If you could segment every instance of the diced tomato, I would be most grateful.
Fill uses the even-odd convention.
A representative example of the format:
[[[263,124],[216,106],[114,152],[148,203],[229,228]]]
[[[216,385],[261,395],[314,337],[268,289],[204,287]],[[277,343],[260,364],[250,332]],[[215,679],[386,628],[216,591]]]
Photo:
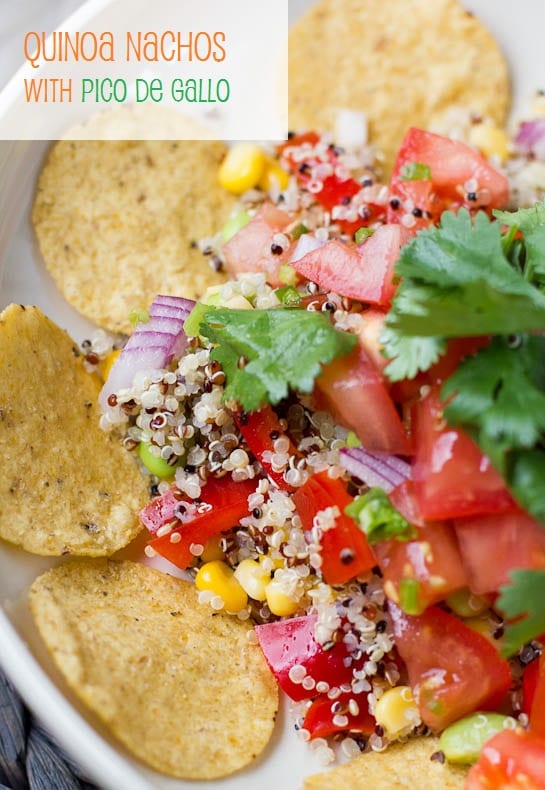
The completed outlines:
[[[291,486],[285,481],[283,472],[278,472],[273,469],[269,456],[275,452],[274,443],[278,438],[285,437],[289,440],[289,446],[286,452],[298,458],[300,454],[296,447],[280,424],[278,416],[270,406],[266,406],[258,411],[250,413],[241,413],[235,414],[235,421],[250,450],[260,463],[270,479],[280,488],[284,490],[292,490]]]
[[[465,206],[468,210],[502,208],[507,203],[509,192],[508,182],[505,176],[492,167],[483,155],[461,142],[412,127],[408,132],[399,150],[390,182],[390,205],[387,216],[387,222],[401,222],[404,215],[415,209],[419,216],[412,215],[415,220],[414,231],[438,221],[443,210]],[[426,165],[431,169],[431,179],[417,180],[403,180],[403,168],[414,163]],[[407,211],[402,204],[407,201],[411,201]],[[392,207],[392,198],[401,204],[397,209],[395,201]]]
[[[211,477],[207,482],[198,501],[196,512],[169,533],[153,540],[149,544],[155,551],[178,567],[184,569],[196,558],[190,551],[191,544],[204,545],[209,538],[238,524],[241,518],[248,515],[248,496],[255,491],[256,483],[253,479],[235,483],[229,478],[218,479]],[[178,543],[172,541],[172,535],[180,535]]]
[[[545,740],[545,654],[542,653],[537,663],[538,674],[535,691],[533,697],[530,713],[530,722],[529,720],[530,731],[535,735]]]
[[[483,747],[478,761],[470,770],[464,790],[545,790],[545,740],[521,729],[505,729],[492,737]]]
[[[340,358],[322,368],[322,374],[316,379],[316,387],[323,397],[324,404],[338,422],[355,432],[367,451],[372,452],[394,454],[408,454],[410,447],[401,420],[382,378],[363,349],[359,347],[349,355]]]
[[[509,581],[509,572],[517,568],[545,568],[545,531],[540,523],[518,508],[511,512],[478,516],[455,520],[455,527],[471,590],[476,594],[480,594],[497,591],[499,587]]]
[[[292,251],[291,246],[286,248],[281,254],[274,254],[271,249],[274,235],[283,230],[292,221],[287,213],[278,209],[270,203],[265,203],[254,216],[249,223],[242,228],[224,245],[222,249],[229,271],[233,274],[245,272],[265,272],[268,280],[272,285],[280,285],[278,274],[280,267],[289,260]]]
[[[313,701],[304,718],[303,728],[310,733],[310,739],[330,737],[338,732],[347,731],[369,735],[374,731],[376,724],[374,717],[369,713],[367,693],[355,695],[354,693],[344,693],[332,700],[326,695],[321,695]],[[332,705],[336,711],[340,708],[342,715],[347,717],[348,723],[341,727],[334,720],[338,714],[333,712]],[[357,706],[357,713],[351,713],[348,704],[352,699]]]
[[[406,578],[418,581],[416,600],[413,604],[414,609],[413,614],[421,613],[431,604],[439,602],[455,591],[467,586],[467,580],[453,528],[448,523],[436,522],[418,529],[418,539],[409,541],[401,541],[393,539],[379,542],[373,547],[384,577],[386,594],[394,600],[399,600],[400,583]]]
[[[438,388],[434,387],[426,397],[414,406],[412,423],[415,446],[415,455],[413,467],[413,480],[420,511],[425,520],[440,520],[480,514],[503,512],[514,507],[514,502],[501,476],[492,466],[488,458],[482,454],[472,439],[460,430],[449,427],[443,419],[443,405],[439,399]]]
[[[384,225],[379,227],[369,239],[358,248],[337,240],[331,240],[320,248],[310,252],[293,263],[293,267],[306,278],[317,283],[324,289],[364,302],[387,306],[390,302],[395,290],[393,278],[395,264],[399,256],[399,250],[409,239],[410,235],[406,229],[399,225]]]
[[[521,711],[529,717],[531,712],[539,677],[539,661],[536,659],[526,666],[523,672],[522,679],[522,694]]]
[[[343,171],[335,147],[324,143],[316,132],[308,132],[289,139],[279,150],[284,163],[297,178],[303,189],[313,182],[312,193],[313,197],[326,211],[331,212],[337,207],[341,207],[341,215],[332,217],[334,221],[344,234],[352,235],[360,228],[382,219],[385,214],[385,207],[372,201],[358,201],[358,206],[351,211],[351,199],[363,192],[362,185]],[[329,173],[324,173],[329,168]]]
[[[397,605],[389,602],[397,648],[407,667],[411,687],[418,703],[423,722],[433,730],[441,730],[453,722],[477,710],[495,710],[500,706],[511,685],[512,678],[508,662],[500,657],[496,649],[485,637],[468,627],[456,617],[435,606],[429,607],[422,615],[408,616]]]
[[[340,479],[331,479],[326,471],[314,475],[302,486],[296,489],[293,499],[305,530],[309,532],[313,528],[317,514],[330,508],[338,508],[338,514],[334,519],[334,526],[324,531],[321,539],[322,559],[321,571],[326,582],[333,585],[342,584],[374,567],[376,559],[363,533],[352,519],[344,514],[344,508],[353,501],[346,491],[345,485]]]
[[[261,648],[270,668],[282,690],[295,702],[316,696],[316,683],[323,681],[332,687],[351,682],[353,669],[358,666],[348,661],[348,653],[345,645],[342,641],[334,644],[327,652],[316,640],[314,634],[317,617],[314,615],[303,616],[255,626],[255,631]],[[311,688],[307,688],[301,683],[294,682],[290,677],[290,670],[296,665],[304,667],[306,674],[312,677],[315,682]]]
[[[412,524],[419,527],[424,527],[426,523],[421,515],[415,495],[414,490],[414,484],[412,479],[407,479],[392,490],[389,496],[391,502],[396,509]]]

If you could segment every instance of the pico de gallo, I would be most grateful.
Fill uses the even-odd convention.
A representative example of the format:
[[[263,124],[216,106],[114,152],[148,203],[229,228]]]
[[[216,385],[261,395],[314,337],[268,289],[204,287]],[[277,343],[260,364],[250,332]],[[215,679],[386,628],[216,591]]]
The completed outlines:
[[[147,314],[135,316],[135,331],[121,352],[110,352],[101,399],[104,430],[121,430],[126,449],[137,453],[150,482],[151,500],[140,516],[150,535],[146,556],[163,558],[194,578],[202,604],[256,624],[250,637],[258,643],[283,692],[293,701],[295,730],[328,763],[336,743],[347,758],[417,734],[442,733],[443,758],[472,763],[467,790],[490,788],[545,788],[545,485],[545,204],[508,212],[520,198],[506,174],[536,159],[521,130],[508,166],[463,143],[421,129],[409,129],[387,184],[381,183],[369,149],[346,151],[315,131],[294,135],[275,150],[247,150],[249,179],[236,214],[214,239],[196,240],[215,267],[224,267],[233,279],[206,292],[196,305],[176,295],[156,297]],[[451,746],[460,727],[465,741],[477,713],[492,737],[469,754]],[[222,165],[221,184],[241,192],[228,157]]]

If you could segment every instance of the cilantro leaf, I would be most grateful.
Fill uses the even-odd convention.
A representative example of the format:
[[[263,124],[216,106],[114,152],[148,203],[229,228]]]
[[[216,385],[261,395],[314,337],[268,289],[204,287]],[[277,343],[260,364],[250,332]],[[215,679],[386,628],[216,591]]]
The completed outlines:
[[[443,386],[441,395],[443,399],[454,396],[444,410],[444,415],[450,425],[461,427],[469,433],[503,476],[508,486],[519,503],[534,516],[545,523],[545,490],[542,485],[545,475],[545,337],[524,335],[513,338],[495,336],[489,346],[480,350],[476,355],[463,360]]]
[[[380,339],[384,346],[383,354],[392,360],[387,366],[385,370],[388,377],[391,381],[397,381],[407,378],[414,378],[419,370],[427,370],[438,361],[440,357],[446,350],[446,339],[439,337],[429,337],[431,338],[405,336],[398,330],[387,327],[382,331]]]
[[[345,509],[345,514],[354,519],[366,536],[371,545],[380,541],[395,538],[401,541],[408,541],[417,538],[416,528],[407,521],[400,512],[393,507],[386,492],[379,488],[371,488],[368,492],[355,498]]]
[[[304,392],[310,392],[321,370],[320,366],[350,352],[357,342],[357,336],[336,330],[331,324],[330,318],[322,312],[310,312],[306,310],[281,308],[269,310],[246,310],[212,309],[203,313],[198,332],[216,345],[211,356],[221,364],[226,377],[225,399],[238,401],[246,411],[253,411],[267,403],[275,404],[287,396],[289,387]]]
[[[543,288],[545,287],[545,202],[535,204],[534,208],[522,208],[515,212],[504,212],[495,210],[494,215],[500,223],[519,230],[523,233],[524,241],[525,258],[524,267],[524,274],[525,278]]]
[[[511,583],[500,587],[500,596],[497,601],[497,606],[504,614],[507,619],[516,621],[506,624],[502,650],[505,656],[510,656],[517,652],[524,645],[545,632],[545,607],[543,603],[545,599],[545,570],[527,569],[511,570]]]
[[[461,337],[500,333],[507,334],[545,327],[545,296],[523,278],[509,263],[502,250],[500,224],[492,221],[480,211],[473,222],[468,212],[463,209],[456,215],[445,211],[439,226],[421,231],[412,242],[402,248],[400,258],[395,271],[402,279],[387,320],[387,325],[407,336]]]

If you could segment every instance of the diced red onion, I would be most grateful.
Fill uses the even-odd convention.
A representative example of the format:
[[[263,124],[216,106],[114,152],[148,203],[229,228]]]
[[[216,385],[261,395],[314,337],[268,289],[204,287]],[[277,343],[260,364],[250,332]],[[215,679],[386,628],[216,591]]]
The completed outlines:
[[[515,138],[515,143],[518,149],[524,153],[532,153],[536,158],[545,160],[545,118],[538,118],[530,121],[526,121],[521,124],[517,135]]]
[[[410,465],[396,456],[390,455],[378,455],[367,452],[362,447],[356,448],[345,448],[340,451],[340,464],[348,471],[350,475],[357,478],[370,487],[380,487],[388,493],[411,476]]]
[[[187,339],[183,327],[184,323],[196,302],[183,298],[158,295],[150,307],[150,319],[137,325],[131,337],[113,366],[99,396],[99,404],[104,413],[109,409],[108,398],[122,389],[131,388],[136,373],[148,370],[161,369],[169,365],[173,358],[182,354],[187,344]],[[162,315],[161,310],[168,308],[169,315]],[[177,310],[176,314],[171,312]]]
[[[290,263],[299,260],[309,253],[322,247],[325,242],[308,233],[305,233],[300,236],[290,257]]]

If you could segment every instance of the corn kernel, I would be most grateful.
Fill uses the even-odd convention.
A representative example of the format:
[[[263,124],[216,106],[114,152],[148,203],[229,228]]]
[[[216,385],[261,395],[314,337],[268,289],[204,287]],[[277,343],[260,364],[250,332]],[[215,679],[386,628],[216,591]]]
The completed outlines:
[[[481,150],[486,157],[496,156],[502,163],[506,160],[509,154],[508,139],[507,135],[502,129],[487,123],[480,123],[471,127],[469,138],[470,144]]]
[[[205,563],[211,562],[217,560],[225,560],[225,555],[220,546],[221,535],[216,535],[211,538],[205,543],[203,551],[199,558]]]
[[[266,572],[260,562],[250,559],[245,559],[239,564],[234,573],[235,577],[248,596],[258,601],[266,601],[266,588],[270,581],[270,574]]]
[[[239,143],[234,145],[229,149],[225,158],[219,169],[218,176],[220,185],[228,191],[234,194],[239,195],[252,188],[256,187],[262,176],[266,165],[266,155],[260,147],[247,143]]]
[[[101,362],[100,367],[101,376],[104,382],[106,381],[114,364],[118,358],[121,352],[119,349],[114,349],[107,355],[105,359]]]
[[[299,606],[298,602],[283,592],[279,582],[273,580],[268,583],[265,591],[267,604],[272,614],[279,616],[288,616],[293,614],[298,610]]]
[[[375,716],[377,723],[383,727],[388,737],[397,737],[407,732],[420,723],[419,711],[409,686],[399,686],[387,690],[377,702],[375,708]]]
[[[235,577],[233,571],[225,562],[214,560],[203,565],[198,571],[195,579],[195,583],[198,590],[209,590],[222,599],[226,610],[232,612],[237,612],[245,608],[247,604],[247,595]]]
[[[268,191],[275,188],[277,189],[284,190],[288,187],[290,175],[282,168],[277,161],[270,157],[266,157],[266,161],[265,168],[258,183],[259,188],[265,191]]]

